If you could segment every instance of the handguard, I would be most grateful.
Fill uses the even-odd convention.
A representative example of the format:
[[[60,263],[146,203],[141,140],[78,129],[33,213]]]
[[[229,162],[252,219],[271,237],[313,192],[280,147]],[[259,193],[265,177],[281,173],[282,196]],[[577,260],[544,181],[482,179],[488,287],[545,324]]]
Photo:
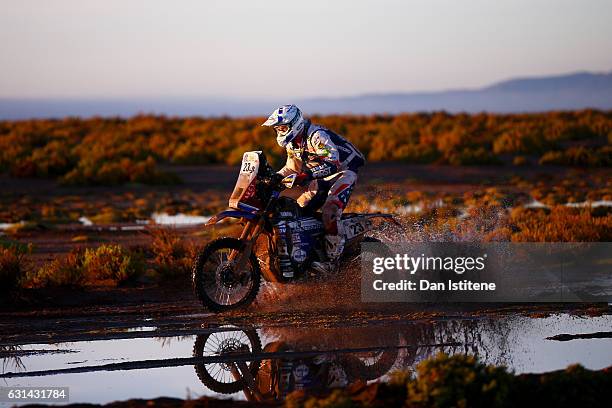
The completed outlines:
[[[285,177],[281,180],[281,184],[283,184],[286,189],[291,189],[296,183],[299,177],[296,173],[294,173]]]

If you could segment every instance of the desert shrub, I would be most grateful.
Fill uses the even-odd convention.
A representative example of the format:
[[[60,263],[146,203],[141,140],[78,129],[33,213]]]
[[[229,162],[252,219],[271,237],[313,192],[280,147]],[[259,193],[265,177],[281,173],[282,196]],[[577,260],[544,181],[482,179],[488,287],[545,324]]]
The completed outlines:
[[[92,215],[88,217],[93,223],[98,224],[111,224],[120,222],[125,219],[122,215],[121,211],[116,208],[110,206],[106,206],[100,209],[99,213]]]
[[[109,244],[94,248],[89,248],[84,250],[79,248],[75,249],[66,255],[45,264],[38,270],[28,275],[27,282],[28,287],[77,287],[93,285],[109,285],[114,286],[125,282],[145,272],[144,257],[139,253],[129,251],[119,245]]]
[[[440,353],[436,357],[420,362],[417,367],[417,376],[415,380],[408,383],[408,395],[406,403],[408,406],[419,407],[496,407],[508,406],[507,401],[513,376],[503,367],[488,366],[480,362],[473,356],[461,355],[450,356]]]
[[[499,164],[502,162],[488,150],[483,147],[477,148],[465,148],[459,151],[450,152],[446,158],[449,164],[454,165],[490,165]]]
[[[26,270],[26,258],[25,260],[26,251],[18,246],[0,246],[0,293],[11,293],[19,287]]]
[[[511,240],[517,242],[606,242],[612,240],[612,213],[601,216],[594,216],[590,208],[574,208],[563,206],[555,206],[550,209],[528,209],[520,207],[513,209],[510,214],[509,222],[516,231],[511,235]]]
[[[578,364],[568,366],[566,369],[542,374],[524,374],[517,377],[514,382],[511,399],[515,405],[523,405],[531,407],[549,406],[554,407],[598,407],[602,405],[602,401],[608,400],[612,386],[612,373],[610,368],[599,371],[588,370]],[[525,396],[528,396],[529,400],[525,402]]]
[[[545,165],[577,166],[578,167],[608,167],[612,165],[612,149],[608,146],[597,149],[588,148],[581,146],[576,147],[571,147],[564,151],[551,151],[546,153],[540,158],[539,163]]]
[[[27,286],[36,288],[45,287],[75,287],[82,286],[86,281],[86,277],[83,266],[83,257],[84,251],[81,249],[75,249],[64,256],[44,264],[41,268],[27,275]]]
[[[131,182],[147,184],[176,184],[181,181],[175,174],[167,172],[163,172],[157,169],[155,160],[150,156],[144,160],[134,161],[129,158],[124,158],[117,160],[99,161],[85,160],[81,160],[78,165],[62,177],[61,182],[67,185],[119,185],[127,182]]]
[[[206,143],[198,143],[198,141],[188,140],[178,146],[173,153],[171,160],[176,164],[197,165],[207,164],[217,162],[214,153]]]
[[[311,397],[305,398],[306,394],[302,392],[295,392],[288,395],[284,405],[285,408],[356,408],[364,405],[352,400],[350,395],[346,391],[338,389],[333,389],[328,395],[319,397]]]
[[[595,139],[599,137],[597,130],[585,124],[571,124],[566,126],[559,132],[558,139],[561,140],[571,140],[569,141]]]
[[[161,184],[177,182],[176,177],[157,169],[157,163],[199,164],[236,164],[245,150],[265,150],[272,164],[279,166],[285,154],[277,145],[272,131],[259,126],[264,118],[172,118],[140,115],[128,119],[108,118],[8,121],[0,122],[0,171],[9,171],[19,177],[39,177],[56,176],[66,184],[81,185],[112,185],[130,182]],[[543,163],[566,165],[610,166],[610,138],[612,134],[612,111],[585,110],[573,112],[556,112],[532,114],[449,114],[445,112],[387,115],[330,115],[311,119],[347,137],[363,152],[370,162],[392,160],[423,163],[440,160],[456,165],[475,164],[492,164],[499,155],[538,155]]]
[[[164,277],[180,276],[189,273],[192,263],[195,250],[193,246],[188,244],[173,230],[169,228],[149,228],[147,231],[152,238],[151,247],[154,257],[154,268]]]
[[[393,159],[405,162],[418,164],[423,163],[430,163],[435,161],[439,158],[440,154],[435,148],[436,147],[430,145],[410,144],[400,146],[394,153]]]
[[[56,176],[64,174],[74,166],[76,159],[72,154],[68,145],[63,140],[52,140],[43,147],[33,150],[32,154],[30,159],[35,166],[35,175],[42,177]]]
[[[542,202],[548,205],[571,203],[586,201],[606,200],[612,197],[610,195],[611,190],[609,186],[609,182],[601,176],[591,177],[581,169],[579,172],[572,174],[561,180],[552,182],[550,180],[533,183],[527,182],[521,183],[520,188],[530,189],[530,194],[533,198]]]
[[[543,165],[559,165],[565,162],[565,157],[562,151],[550,151],[548,152],[547,152],[540,158],[539,163]]]
[[[86,249],[84,253],[82,265],[90,284],[106,282],[113,284],[120,284],[138,275],[144,273],[145,267],[143,257],[137,253],[131,253],[119,245],[108,244],[110,245],[103,245],[95,249],[91,248]]]
[[[550,142],[544,135],[542,129],[534,126],[522,126],[518,124],[505,131],[492,142],[493,153],[498,154],[511,153],[534,154],[539,154],[549,149],[553,148],[555,144]]]
[[[607,401],[612,385],[612,378],[609,368],[597,371],[588,370],[578,365],[572,365],[563,370],[540,374],[529,374],[515,375],[509,372],[503,367],[482,364],[475,357],[464,355],[449,356],[441,353],[436,356],[422,361],[418,364],[416,377],[407,371],[392,372],[389,383],[353,384],[346,388],[329,391],[321,395],[308,395],[303,391],[292,392],[286,399],[285,406],[294,408],[323,407],[393,407],[428,408],[483,407],[499,408],[520,406],[525,407],[600,407],[603,401]]]

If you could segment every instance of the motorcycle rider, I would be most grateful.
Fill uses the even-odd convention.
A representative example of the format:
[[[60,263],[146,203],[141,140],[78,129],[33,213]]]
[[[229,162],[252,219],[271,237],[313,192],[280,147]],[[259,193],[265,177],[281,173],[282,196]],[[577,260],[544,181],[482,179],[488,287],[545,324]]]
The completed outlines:
[[[284,177],[293,174],[297,175],[294,185],[304,185],[308,183],[307,190],[297,199],[299,206],[314,210],[321,207],[325,232],[325,248],[328,262],[313,262],[312,267],[319,272],[328,273],[336,270],[339,258],[344,249],[344,231],[342,231],[341,215],[346,206],[357,179],[358,169],[365,164],[365,158],[354,145],[341,136],[324,127],[314,124],[308,119],[304,118],[299,108],[294,105],[284,105],[276,109],[262,125],[275,128],[278,144],[287,150],[287,160],[285,166],[277,172]]]

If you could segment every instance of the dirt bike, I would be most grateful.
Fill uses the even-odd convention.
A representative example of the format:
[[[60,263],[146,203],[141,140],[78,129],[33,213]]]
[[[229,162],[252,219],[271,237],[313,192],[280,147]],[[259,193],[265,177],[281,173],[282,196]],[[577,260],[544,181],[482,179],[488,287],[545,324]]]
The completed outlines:
[[[194,366],[197,376],[206,387],[213,391],[224,394],[231,394],[242,391],[248,401],[265,402],[283,401],[291,391],[300,390],[311,392],[321,392],[331,388],[344,387],[359,380],[364,382],[376,379],[386,374],[392,367],[398,357],[398,349],[389,348],[357,353],[347,353],[321,354],[312,350],[302,353],[294,349],[293,345],[282,340],[276,340],[262,347],[261,340],[255,329],[236,329],[197,335],[193,349],[193,357],[228,357],[236,359],[219,363],[210,363],[198,364]]]
[[[294,199],[280,195],[282,191],[294,187],[296,174],[282,178],[272,169],[261,150],[244,153],[238,178],[229,200],[230,209],[214,215],[206,225],[213,225],[229,217],[240,219],[244,225],[240,238],[224,237],[213,240],[196,256],[192,273],[192,280],[194,292],[205,307],[212,312],[221,312],[247,306],[256,298],[262,278],[270,282],[288,283],[304,281],[314,275],[310,267],[313,261],[326,261],[323,223],[319,212],[300,207]],[[340,265],[359,254],[360,242],[378,241],[365,235],[373,229],[373,218],[379,218],[395,222],[392,215],[379,213],[372,214],[344,213],[341,219],[341,225],[346,242]],[[267,262],[258,258],[254,249],[261,235],[267,237]]]

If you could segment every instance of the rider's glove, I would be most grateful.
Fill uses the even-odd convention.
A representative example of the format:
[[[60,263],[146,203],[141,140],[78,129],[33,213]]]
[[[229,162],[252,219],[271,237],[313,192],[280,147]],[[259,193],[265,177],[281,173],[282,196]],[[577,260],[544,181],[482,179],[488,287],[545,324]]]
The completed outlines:
[[[279,185],[284,178],[284,176],[278,173],[274,173],[270,178],[270,184],[271,186],[275,186]]]

